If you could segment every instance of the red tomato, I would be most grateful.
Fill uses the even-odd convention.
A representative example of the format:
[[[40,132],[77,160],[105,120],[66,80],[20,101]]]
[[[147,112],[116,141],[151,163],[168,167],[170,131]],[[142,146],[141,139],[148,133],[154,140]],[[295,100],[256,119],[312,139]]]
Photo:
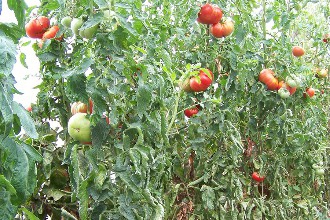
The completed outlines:
[[[50,28],[43,34],[42,38],[43,40],[48,39],[53,39],[56,35],[59,30],[59,27],[56,25]]]
[[[304,55],[305,52],[303,48],[299,46],[294,46],[292,49],[292,53],[295,57],[299,57]]]
[[[30,104],[27,108],[26,106],[26,110],[30,112],[32,112],[32,106]]]
[[[210,4],[206,4],[202,6],[198,14],[198,16],[197,20],[199,23],[206,24],[213,24],[218,23],[221,19],[223,14],[221,10],[218,6],[214,6]]]
[[[306,97],[306,93],[311,99],[315,94],[315,90],[313,88],[309,87],[308,89],[307,87],[305,94],[304,92],[304,97]]]
[[[275,75],[273,71],[269,69],[264,69],[260,72],[259,77],[259,81],[263,83],[267,86],[268,90],[278,90],[278,84],[279,86],[278,79],[273,76]]]
[[[206,73],[201,70],[200,69],[199,76],[199,81],[196,77],[192,77],[190,80],[190,88],[195,92],[205,91],[211,84],[213,80],[213,74],[209,69],[208,71],[211,76],[211,78],[209,78],[209,77]]]
[[[44,33],[46,32],[50,25],[50,21],[47,17],[43,16],[40,16],[29,21],[25,26],[26,34],[31,38],[37,38],[41,39]]]
[[[186,116],[189,118],[195,115],[199,112],[199,109],[196,107],[195,107],[188,109],[184,110],[185,117]]]
[[[252,179],[258,182],[263,182],[265,178],[265,176],[260,177],[262,176],[258,176],[260,175],[256,172],[253,172],[252,175]]]
[[[223,23],[220,23],[214,24],[211,26],[210,27],[210,31],[211,33],[214,37],[219,38],[228,36],[233,32],[234,28],[234,23],[232,21],[228,20]]]
[[[93,110],[93,102],[91,98],[89,98],[89,113],[92,114]]]

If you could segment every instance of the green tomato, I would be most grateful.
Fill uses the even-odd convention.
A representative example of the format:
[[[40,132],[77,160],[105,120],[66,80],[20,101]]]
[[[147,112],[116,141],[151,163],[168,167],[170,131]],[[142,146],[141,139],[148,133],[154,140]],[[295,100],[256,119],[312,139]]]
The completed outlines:
[[[280,88],[278,91],[279,96],[284,99],[289,97],[290,96],[290,92],[285,88]]]
[[[325,174],[325,170],[323,168],[319,168],[315,170],[316,175],[321,176],[323,176]]]
[[[91,142],[91,131],[90,122],[89,118],[85,117],[88,115],[85,113],[77,113],[71,117],[68,122],[68,132],[71,137],[75,140],[85,143]]]
[[[312,168],[315,169],[315,170],[320,168],[320,166],[318,164],[314,163],[313,165],[312,163]]]
[[[90,39],[93,37],[97,30],[98,29],[98,25],[94,25],[96,26],[93,26],[83,30],[82,34],[79,33],[83,38]]]
[[[297,87],[297,83],[296,80],[292,79],[289,79],[286,81],[287,85],[288,85],[293,88]]]
[[[71,24],[71,29],[74,34],[77,35],[79,34],[79,28],[82,26],[83,22],[80,18],[73,18]]]
[[[62,25],[68,28],[70,28],[72,20],[72,18],[68,16],[67,16],[63,18],[62,17],[61,23]]]

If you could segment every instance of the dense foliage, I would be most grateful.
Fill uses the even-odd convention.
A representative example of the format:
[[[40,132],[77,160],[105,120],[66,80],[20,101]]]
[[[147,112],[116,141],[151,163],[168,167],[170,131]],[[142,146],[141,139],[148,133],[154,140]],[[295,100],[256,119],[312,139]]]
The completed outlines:
[[[322,69],[329,69],[330,45],[324,37],[329,31],[330,6],[328,0],[312,1],[251,0],[211,1],[221,9],[223,26],[231,19],[234,23],[234,32],[215,38],[210,25],[197,22],[198,13],[205,2],[185,0],[140,1],[90,0],[73,1],[59,0],[42,0],[39,8],[27,8],[23,0],[8,0],[8,5],[15,13],[18,24],[0,24],[1,123],[0,166],[0,205],[0,220],[26,216],[30,219],[45,219],[47,215],[55,219],[290,219],[325,219],[330,216],[329,160],[330,151],[329,76],[317,74]],[[19,47],[32,45],[40,62],[40,77],[43,81],[39,86],[38,102],[33,105],[30,113],[12,99],[17,92],[14,86],[15,81],[11,73]],[[91,124],[91,144],[76,141],[68,135],[68,120],[78,111],[76,105],[73,113],[70,105],[76,102],[87,103],[84,111]],[[19,41],[25,34],[25,24],[38,15],[50,18],[50,27],[60,27],[50,34],[46,29],[34,39]],[[304,55],[299,57],[292,55],[293,46],[304,47]],[[274,72],[261,82],[259,75],[263,69],[270,69]],[[209,82],[212,77],[214,82],[195,92],[197,83]],[[20,62],[28,66],[25,62],[25,54],[19,54]],[[315,95],[310,98],[307,88],[314,88]],[[52,122],[60,123],[58,130],[51,127]],[[286,81],[285,86],[278,92],[278,85]],[[185,115],[188,109],[194,109],[194,114]],[[275,89],[267,89],[270,80]],[[298,88],[291,93],[292,82]],[[290,92],[284,96],[283,90]]]

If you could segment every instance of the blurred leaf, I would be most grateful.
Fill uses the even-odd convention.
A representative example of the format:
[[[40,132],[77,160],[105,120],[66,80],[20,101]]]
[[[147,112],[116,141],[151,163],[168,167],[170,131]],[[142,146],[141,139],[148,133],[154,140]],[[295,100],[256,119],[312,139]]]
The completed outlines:
[[[17,115],[20,119],[22,126],[25,132],[32,138],[38,138],[38,134],[34,125],[33,119],[31,118],[30,114],[26,111],[24,107],[16,102],[13,102],[13,113]]]
[[[22,28],[24,27],[25,17],[25,10],[27,7],[27,6],[24,0],[7,0],[8,8],[14,11],[16,19],[17,19],[18,25]]]

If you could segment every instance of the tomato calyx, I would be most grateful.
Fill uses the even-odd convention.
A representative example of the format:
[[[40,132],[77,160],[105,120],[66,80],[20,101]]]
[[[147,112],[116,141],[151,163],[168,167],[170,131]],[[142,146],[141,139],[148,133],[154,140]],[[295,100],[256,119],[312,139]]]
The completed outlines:
[[[253,177],[251,178],[257,182],[263,182],[265,178],[265,176],[260,176],[257,172],[253,172],[251,177]]]

